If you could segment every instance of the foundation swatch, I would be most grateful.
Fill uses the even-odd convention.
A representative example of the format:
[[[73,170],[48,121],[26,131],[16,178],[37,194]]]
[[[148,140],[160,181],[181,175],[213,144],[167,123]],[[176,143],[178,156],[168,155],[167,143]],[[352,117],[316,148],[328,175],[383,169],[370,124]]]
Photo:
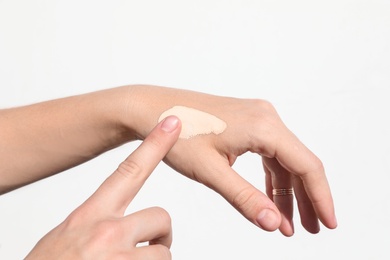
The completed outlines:
[[[217,135],[221,133],[226,129],[227,125],[224,121],[213,115],[199,110],[183,106],[175,106],[162,113],[158,121],[159,122],[168,116],[173,115],[178,117],[181,121],[182,125],[182,129],[179,138],[188,139],[200,135],[215,134]]]

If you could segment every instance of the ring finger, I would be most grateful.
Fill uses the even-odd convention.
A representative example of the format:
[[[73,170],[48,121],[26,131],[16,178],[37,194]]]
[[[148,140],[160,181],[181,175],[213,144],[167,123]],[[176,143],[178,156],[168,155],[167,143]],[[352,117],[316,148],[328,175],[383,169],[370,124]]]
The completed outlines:
[[[263,157],[263,164],[266,175],[267,181],[267,192],[268,196],[272,199],[280,211],[282,215],[282,221],[279,229],[285,236],[289,236],[293,235],[294,231],[293,218],[293,202],[292,185],[291,174],[282,167],[276,159]]]

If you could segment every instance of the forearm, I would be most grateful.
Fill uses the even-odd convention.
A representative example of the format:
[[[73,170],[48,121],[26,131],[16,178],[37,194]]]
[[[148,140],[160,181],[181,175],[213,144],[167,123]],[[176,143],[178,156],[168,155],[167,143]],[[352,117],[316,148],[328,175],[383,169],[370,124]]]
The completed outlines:
[[[108,150],[134,139],[135,135],[131,128],[131,115],[128,114],[127,126],[121,125],[127,107],[131,99],[131,90],[127,86],[44,102],[27,106],[0,110],[0,194],[49,176],[80,164]]]
[[[137,139],[144,139],[156,124],[158,118],[163,111],[175,105],[184,105],[198,108],[208,106],[212,109],[216,108],[209,101],[211,96],[201,93],[163,87],[140,85],[131,85],[99,91],[15,108],[0,110],[0,194],[4,193],[27,184],[47,177],[75,166],[89,160],[106,151],[130,141]]]

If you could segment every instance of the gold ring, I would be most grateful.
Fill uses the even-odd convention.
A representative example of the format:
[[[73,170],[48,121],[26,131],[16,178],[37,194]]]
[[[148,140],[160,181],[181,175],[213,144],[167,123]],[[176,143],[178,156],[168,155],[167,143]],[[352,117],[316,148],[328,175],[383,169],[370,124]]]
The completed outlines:
[[[274,196],[278,196],[293,195],[293,188],[282,188],[280,189],[273,189],[272,193]]]

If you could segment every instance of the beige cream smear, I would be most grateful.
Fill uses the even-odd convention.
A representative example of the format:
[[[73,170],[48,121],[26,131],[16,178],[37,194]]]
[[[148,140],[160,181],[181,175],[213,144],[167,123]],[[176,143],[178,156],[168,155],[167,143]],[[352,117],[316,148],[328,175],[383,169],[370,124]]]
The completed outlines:
[[[158,120],[159,122],[168,116],[173,115],[178,117],[181,121],[182,125],[182,129],[179,138],[188,139],[200,135],[215,134],[217,135],[221,133],[226,129],[227,125],[224,121],[213,115],[196,109],[183,106],[175,106],[162,113]]]

